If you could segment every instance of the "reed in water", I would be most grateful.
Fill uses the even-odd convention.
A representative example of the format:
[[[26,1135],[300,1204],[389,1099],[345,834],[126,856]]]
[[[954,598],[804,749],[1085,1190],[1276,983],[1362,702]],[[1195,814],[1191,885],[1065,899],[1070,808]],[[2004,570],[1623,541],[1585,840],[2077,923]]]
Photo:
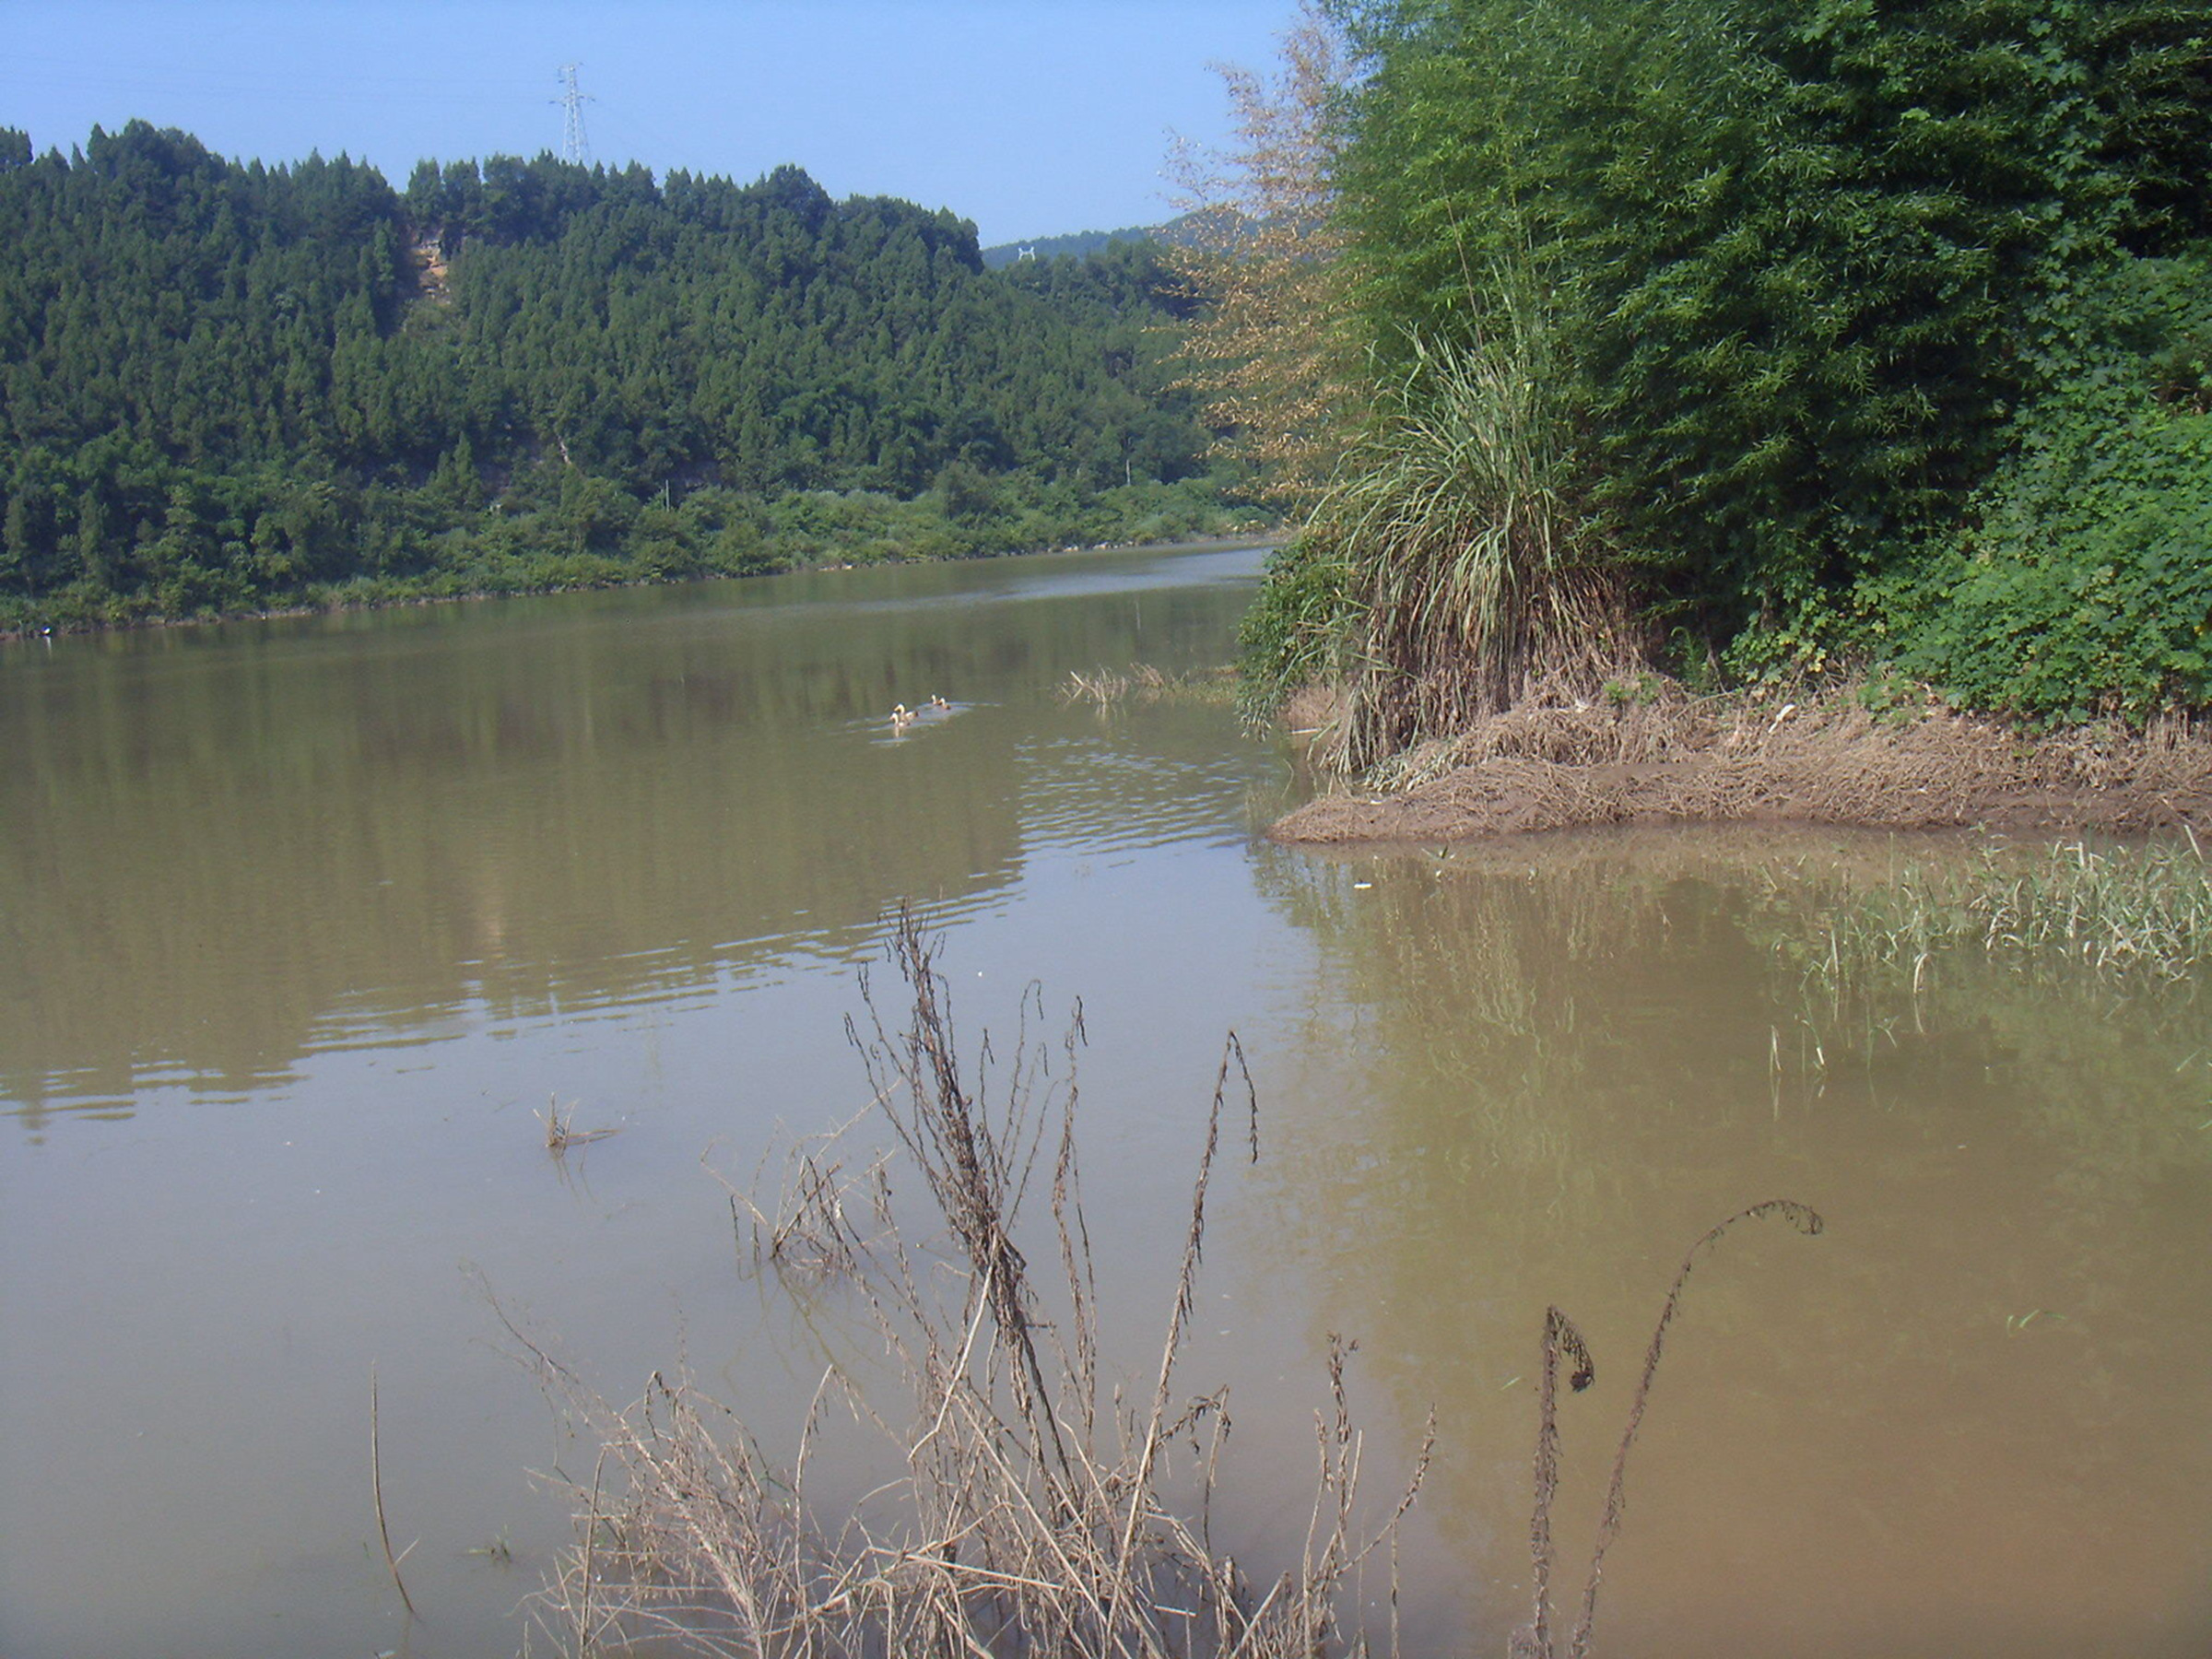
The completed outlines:
[[[927,1220],[900,1219],[884,1161],[841,1180],[836,1160],[809,1149],[782,1201],[753,1206],[763,1266],[834,1270],[865,1307],[901,1382],[895,1406],[832,1372],[818,1394],[789,1468],[771,1471],[741,1424],[689,1384],[655,1373],[634,1406],[610,1407],[540,1349],[530,1349],[600,1444],[594,1468],[576,1482],[577,1537],[535,1607],[537,1628],[579,1656],[635,1644],[717,1655],[1118,1655],[1156,1659],[1204,1654],[1279,1659],[1374,1651],[1351,1617],[1361,1580],[1413,1501],[1428,1463],[1426,1448],[1386,1513],[1362,1528],[1354,1494],[1363,1442],[1346,1398],[1346,1345],[1332,1339],[1327,1408],[1318,1416],[1312,1513],[1300,1554],[1262,1578],[1212,1542],[1206,1515],[1228,1430],[1226,1392],[1190,1394],[1175,1376],[1191,1322],[1209,1193],[1233,1115],[1256,1158],[1257,1110],[1239,1042],[1227,1040],[1205,1121],[1180,1262],[1149,1380],[1124,1395],[1101,1364],[1090,1236],[1079,1189],[1074,1058],[1082,1036],[1079,1007],[1058,1050],[1029,1036],[1035,994],[1024,1000],[1023,1031],[994,1089],[982,1081],[994,1062],[986,1038],[971,1066],[959,1049],[935,945],[903,913],[890,952],[909,1011],[894,1030],[864,986],[867,1017],[850,1029],[900,1157],[931,1201]],[[808,1501],[807,1466],[833,1401],[881,1431],[894,1474],[850,1513],[823,1516]],[[1041,1245],[1057,1261],[1041,1271],[1031,1255]]]
[[[1031,1036],[1043,1010],[1032,986],[1008,1064],[1000,1065],[986,1036],[971,1066],[959,1049],[936,945],[903,912],[889,953],[910,1010],[894,1030],[863,979],[865,1020],[848,1025],[896,1152],[849,1166],[832,1146],[862,1120],[792,1149],[780,1194],[761,1202],[733,1193],[733,1218],[750,1217],[753,1263],[803,1291],[849,1286],[894,1362],[896,1406],[832,1371],[817,1392],[788,1468],[771,1468],[742,1423],[686,1382],[653,1373],[641,1400],[618,1409],[588,1392],[567,1368],[523,1339],[600,1447],[589,1478],[575,1483],[577,1536],[535,1608],[537,1628],[576,1656],[629,1649],[832,1659],[928,1653],[991,1659],[1312,1659],[1396,1650],[1395,1632],[1362,1629],[1363,1578],[1382,1550],[1395,1614],[1395,1534],[1427,1475],[1434,1427],[1390,1509],[1363,1526],[1355,1496],[1364,1441],[1350,1411],[1344,1372],[1351,1347],[1332,1335],[1310,1517],[1300,1554],[1262,1579],[1214,1544],[1207,1519],[1228,1432],[1227,1391],[1190,1394],[1174,1375],[1191,1323],[1209,1193],[1230,1133],[1258,1158],[1257,1104],[1239,1040],[1227,1039],[1205,1120],[1181,1254],[1155,1366],[1142,1390],[1108,1384],[1079,1174],[1075,1059],[1084,1036],[1079,1005],[1059,1045]],[[1616,1452],[1576,1618],[1563,1642],[1552,1625],[1553,1511],[1560,1477],[1560,1388],[1587,1389],[1596,1370],[1580,1330],[1555,1306],[1543,1325],[1531,1535],[1533,1614],[1509,1643],[1513,1659],[1587,1658],[1606,1557],[1625,1519],[1627,1469],[1692,1269],[1738,1223],[1772,1218],[1808,1236],[1824,1224],[1806,1206],[1774,1198],[1728,1218],[1691,1245],[1666,1293]],[[833,1405],[880,1433],[893,1474],[856,1504],[825,1516],[808,1501],[807,1469]],[[918,1176],[930,1213],[901,1219],[891,1191],[894,1166]],[[1057,1258],[1039,1272],[1022,1238]]]

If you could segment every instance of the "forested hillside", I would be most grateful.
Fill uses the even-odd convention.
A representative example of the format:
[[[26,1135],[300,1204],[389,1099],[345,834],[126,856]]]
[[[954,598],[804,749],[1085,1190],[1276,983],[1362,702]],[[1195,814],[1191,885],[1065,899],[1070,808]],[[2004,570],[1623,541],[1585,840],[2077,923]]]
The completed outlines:
[[[300,599],[517,588],[773,568],[809,559],[938,556],[1185,531],[1218,521],[1218,491],[1200,458],[1208,440],[1167,368],[1177,285],[1138,244],[987,273],[968,222],[888,199],[833,200],[795,167],[754,182],[503,159],[419,167],[403,195],[373,170],[341,159],[274,168],[223,160],[185,135],[135,123],[74,153],[33,157],[23,134],[0,132],[0,625],[239,609]]]

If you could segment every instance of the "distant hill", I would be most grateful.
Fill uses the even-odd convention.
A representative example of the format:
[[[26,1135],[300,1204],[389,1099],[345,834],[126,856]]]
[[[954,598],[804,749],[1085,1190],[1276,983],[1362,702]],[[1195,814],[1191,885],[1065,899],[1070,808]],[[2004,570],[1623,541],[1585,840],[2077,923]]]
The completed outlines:
[[[1155,226],[1127,228],[1108,231],[1088,230],[1053,237],[1043,237],[981,249],[979,257],[985,270],[1000,270],[1021,261],[1024,253],[1033,253],[1036,261],[1046,262],[1059,256],[1086,257],[1117,243],[1170,247],[1204,243],[1219,248],[1225,241],[1233,243],[1242,241],[1243,221],[1233,215],[1225,222],[1216,221],[1201,238],[1198,213],[1186,213]]]
[[[981,249],[981,258],[985,269],[999,269],[1017,262],[1025,253],[1032,252],[1038,260],[1047,260],[1063,255],[1082,256],[1116,242],[1147,242],[1162,239],[1167,227],[1132,227],[1105,231],[1087,230],[1055,236],[1037,238]]]
[[[187,135],[135,122],[67,154],[33,155],[26,134],[0,128],[0,625],[257,608],[326,585],[371,582],[391,591],[478,591],[772,568],[819,557],[924,557],[1183,532],[1160,515],[1213,502],[1203,428],[1170,359],[1172,327],[1191,303],[1137,232],[1109,233],[1096,254],[984,270],[971,223],[888,198],[833,199],[796,167],[753,182],[501,157],[420,166],[404,192],[345,158],[275,167],[223,160]]]

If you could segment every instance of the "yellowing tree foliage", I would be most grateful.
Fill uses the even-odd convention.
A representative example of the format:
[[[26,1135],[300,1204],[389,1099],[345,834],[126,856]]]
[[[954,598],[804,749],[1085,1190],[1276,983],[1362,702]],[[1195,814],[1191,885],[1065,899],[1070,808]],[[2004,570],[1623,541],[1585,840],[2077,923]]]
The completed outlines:
[[[1220,435],[1215,449],[1253,465],[1260,494],[1294,511],[1309,507],[1325,488],[1346,441],[1355,406],[1338,233],[1333,222],[1334,105],[1349,61],[1346,42],[1335,29],[1309,4],[1283,37],[1279,66],[1272,75],[1216,64],[1237,120],[1233,137],[1221,150],[1181,144],[1170,164],[1187,217],[1169,259],[1204,306],[1179,353],[1189,366],[1186,382],[1206,396],[1206,418]]]

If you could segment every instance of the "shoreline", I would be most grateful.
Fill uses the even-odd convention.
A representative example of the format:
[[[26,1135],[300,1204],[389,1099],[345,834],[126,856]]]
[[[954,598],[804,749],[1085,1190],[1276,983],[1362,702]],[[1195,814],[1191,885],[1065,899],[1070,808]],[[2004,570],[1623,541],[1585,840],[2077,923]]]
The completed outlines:
[[[582,584],[548,583],[543,587],[490,588],[456,593],[408,594],[326,603],[302,602],[263,608],[183,616],[153,615],[126,620],[37,628],[0,629],[0,646],[45,639],[348,614],[585,592],[609,592],[912,565],[951,564],[1040,555],[1150,549],[1177,552],[1279,545],[1289,533],[1279,525],[1250,535],[1213,535],[1068,547],[1013,548],[951,559],[854,560],[830,559],[771,571],[701,574]]]
[[[2178,719],[2134,734],[2115,724],[2037,735],[1997,722],[1929,708],[1902,720],[1880,718],[1841,692],[1797,702],[1747,698],[1673,699],[1653,706],[1515,708],[1454,740],[1423,746],[1394,763],[1400,782],[1333,791],[1288,814],[1266,830],[1268,840],[1293,846],[1468,842],[1601,827],[1714,824],[1940,831],[1968,830],[2134,835],[2212,825],[2212,738]]]

